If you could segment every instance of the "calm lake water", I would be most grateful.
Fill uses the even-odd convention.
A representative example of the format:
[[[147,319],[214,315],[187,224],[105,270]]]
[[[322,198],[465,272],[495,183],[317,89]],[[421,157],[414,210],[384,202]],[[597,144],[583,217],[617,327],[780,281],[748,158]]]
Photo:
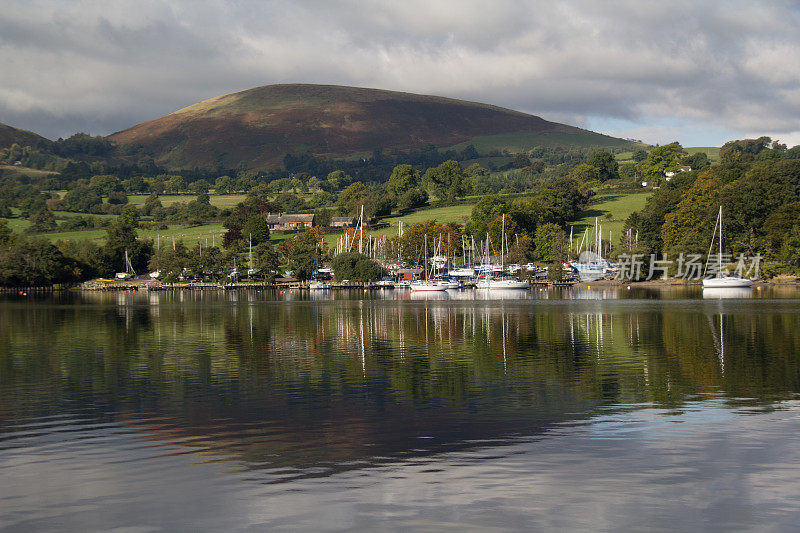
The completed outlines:
[[[0,299],[0,529],[11,531],[178,530],[372,529],[393,530],[533,529],[636,530],[788,530],[800,525],[800,290],[762,289],[742,293],[702,294],[702,290],[570,289],[486,296],[474,291],[423,296],[397,292],[317,295],[294,292],[75,294],[41,297],[6,296]]]

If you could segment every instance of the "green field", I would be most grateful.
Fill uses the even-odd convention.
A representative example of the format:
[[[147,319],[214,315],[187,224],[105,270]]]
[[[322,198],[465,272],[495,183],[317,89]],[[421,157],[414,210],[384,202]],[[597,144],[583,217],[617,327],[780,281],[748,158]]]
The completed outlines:
[[[220,195],[212,195],[210,197],[210,203],[219,208],[228,208],[233,207],[245,199],[246,195],[242,194]],[[180,195],[166,195],[159,195],[159,199],[164,207],[168,206],[177,202],[183,202],[187,203],[196,199],[196,195],[192,194]],[[144,194],[142,195],[129,195],[128,198],[129,203],[135,206],[143,206],[149,195]]]
[[[596,220],[598,224],[602,226],[603,238],[608,240],[610,230],[612,245],[619,241],[625,221],[630,214],[643,208],[647,200],[653,192],[613,195],[600,195],[594,198],[590,206],[580,214],[576,220],[570,223],[566,229],[569,234],[569,226],[573,226],[573,236],[578,236],[587,228],[593,228]],[[612,215],[610,219],[605,217],[608,212]],[[593,229],[588,230],[591,234]]]
[[[574,235],[579,235],[587,227],[593,226],[596,216],[603,229],[604,238],[608,239],[608,232],[612,231],[612,241],[618,241],[625,220],[632,212],[642,209],[651,192],[628,194],[605,194],[597,196],[589,207],[572,223]],[[369,231],[370,236],[396,236],[398,231],[398,223],[411,224],[433,219],[441,223],[453,222],[464,223],[470,215],[473,204],[429,208],[420,210],[405,215],[389,217],[382,220],[390,226]],[[163,242],[171,242],[172,238],[183,241],[188,246],[192,246],[199,241],[205,245],[214,243],[219,246],[225,229],[218,223],[191,227],[175,224],[164,230],[138,229],[139,236]],[[85,239],[101,242],[105,239],[106,233],[105,229],[49,233],[43,235],[52,241]],[[10,228],[16,232],[21,232],[30,225],[29,221],[17,218],[7,219]],[[293,237],[293,233],[276,233],[270,238],[274,244]],[[326,240],[332,247],[342,232],[328,230]],[[218,198],[230,199],[241,195],[231,195]],[[74,217],[74,213],[58,213]],[[606,213],[611,213],[611,218],[606,218]]]
[[[575,133],[515,133],[479,136],[465,142],[460,143],[448,148],[456,150],[462,150],[470,144],[474,145],[478,152],[485,153],[493,149],[507,150],[511,153],[526,151],[538,145],[553,147],[582,147],[586,148],[595,146],[607,148],[638,148],[640,144],[588,131],[580,130]]]
[[[705,152],[708,158],[711,163],[717,163],[719,160],[720,147],[687,147],[683,149],[685,149],[689,155],[700,152]]]
[[[31,178],[35,179],[44,178],[50,175],[57,174],[57,172],[40,170],[21,166],[5,165],[0,165],[0,169],[4,177],[16,178],[23,177]]]
[[[7,218],[5,219],[1,219],[6,221],[7,225],[13,232],[17,233],[21,233],[31,225],[31,222],[26,219],[16,218]]]
[[[189,227],[181,225],[174,225],[165,230],[138,229],[138,236],[142,238],[151,238],[156,241],[160,239],[160,243],[171,242],[173,236],[176,241],[181,240],[190,247],[200,241],[205,245],[207,240],[210,246],[213,240],[217,246],[221,246],[221,235],[225,230],[221,224],[207,224],[202,226]],[[52,241],[63,240],[91,240],[99,243],[105,240],[106,234],[106,229],[49,233],[42,235]]]

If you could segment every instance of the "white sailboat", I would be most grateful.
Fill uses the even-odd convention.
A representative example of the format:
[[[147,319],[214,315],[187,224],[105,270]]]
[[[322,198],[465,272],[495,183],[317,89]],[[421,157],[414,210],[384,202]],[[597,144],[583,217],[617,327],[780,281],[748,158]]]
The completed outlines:
[[[483,278],[478,280],[476,284],[476,288],[490,290],[529,289],[531,285],[526,281],[522,281],[517,278],[511,277],[505,277],[503,273],[504,269],[504,255],[505,251],[504,247],[505,237],[505,219],[503,213],[501,236],[501,266],[500,270],[501,274],[501,278],[493,278],[491,272],[487,272]],[[487,233],[486,259],[486,263],[489,263],[488,251],[489,245],[488,235]]]
[[[439,281],[431,278],[426,272],[426,280],[415,280],[410,283],[411,292],[437,292],[446,291],[448,288],[448,284]],[[428,261],[427,252],[427,235],[426,233],[424,243],[424,264],[427,270]]]
[[[250,232],[249,237],[249,244],[248,263],[249,269],[248,267],[247,273],[248,277],[262,274],[260,273],[262,272],[254,267],[252,248],[252,235]]]
[[[717,271],[715,277],[703,279],[703,287],[710,289],[741,288],[747,288],[751,287],[753,283],[750,279],[743,278],[739,276],[723,276],[722,269],[723,233],[722,206],[720,206],[716,227],[719,227],[719,247]],[[716,232],[712,238],[711,247],[713,247],[714,239]]]
[[[116,279],[123,280],[133,279],[136,275],[135,271],[132,266],[131,262],[128,255],[128,251],[126,247],[125,252],[125,272],[119,272],[115,274]]]
[[[319,273],[317,267],[317,257],[318,245],[315,249],[314,261],[312,268],[312,278],[309,284],[309,289],[313,291],[327,290],[331,289],[331,284],[328,282],[319,278]]]

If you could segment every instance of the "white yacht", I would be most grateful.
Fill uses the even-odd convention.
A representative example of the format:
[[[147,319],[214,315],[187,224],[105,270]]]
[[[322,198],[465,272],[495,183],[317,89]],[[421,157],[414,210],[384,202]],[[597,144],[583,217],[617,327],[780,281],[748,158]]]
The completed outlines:
[[[449,288],[448,283],[435,280],[419,280],[411,282],[410,287],[412,291],[417,292],[436,292],[445,291]]]
[[[716,236],[716,227],[719,227],[719,250],[716,277],[703,279],[703,287],[711,289],[742,288],[748,288],[752,286],[753,282],[749,279],[743,278],[739,276],[723,276],[722,269],[723,237],[722,210],[722,206],[720,206],[717,222],[715,226],[715,232],[712,241],[711,246],[713,246],[714,237]]]
[[[500,278],[496,279],[488,278],[478,279],[476,284],[476,288],[481,289],[496,289],[500,290],[505,289],[529,289],[530,287],[528,282],[513,278]]]

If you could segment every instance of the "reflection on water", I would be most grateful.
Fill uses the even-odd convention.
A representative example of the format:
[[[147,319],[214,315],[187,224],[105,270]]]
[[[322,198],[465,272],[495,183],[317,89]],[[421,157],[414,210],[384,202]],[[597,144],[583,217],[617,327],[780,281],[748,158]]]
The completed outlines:
[[[749,298],[753,296],[753,288],[703,288],[703,298],[710,299],[726,299]]]
[[[800,464],[800,453],[778,444],[796,435],[800,378],[800,302],[770,298],[772,291],[758,291],[750,300],[705,299],[706,292],[594,289],[415,293],[409,291],[299,292],[240,291],[66,295],[51,299],[9,298],[0,305],[0,474],[15,488],[0,492],[0,527],[39,528],[54,522],[68,529],[106,529],[112,526],[149,527],[151,523],[226,529],[241,527],[376,528],[393,516],[392,527],[432,527],[461,524],[509,527],[593,527],[585,501],[619,516],[605,527],[641,527],[644,519],[662,520],[676,509],[669,495],[691,496],[692,487],[729,491],[730,502],[704,500],[701,493],[681,502],[683,507],[718,515],[720,523],[763,524],[765,517],[785,519],[795,486],[796,467],[773,472],[770,463]],[[754,476],[772,476],[771,501],[758,500]],[[665,524],[679,525],[699,515],[685,512]],[[343,524],[328,523],[330,516],[345,516]],[[759,450],[755,464],[746,450]],[[731,515],[730,505],[744,506]]]

